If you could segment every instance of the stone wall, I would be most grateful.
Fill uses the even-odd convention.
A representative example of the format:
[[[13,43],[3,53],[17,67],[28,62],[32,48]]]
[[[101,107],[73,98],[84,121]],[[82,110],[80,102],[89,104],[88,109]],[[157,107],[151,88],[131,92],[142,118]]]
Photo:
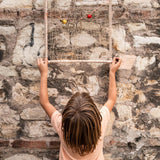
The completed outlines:
[[[160,88],[159,84],[160,80],[160,9],[160,0],[113,0],[113,56],[117,56],[121,57],[123,62],[116,76],[118,93],[117,102],[111,114],[111,119],[106,134],[104,145],[104,154],[106,160],[160,160]],[[39,91],[40,75],[36,65],[37,56],[41,55],[43,52],[44,41],[43,0],[0,0],[0,159],[5,160],[54,160],[58,159],[59,145],[59,139],[52,127],[49,119],[39,104]],[[86,91],[90,93],[99,108],[104,104],[107,99],[108,77],[109,67],[105,64],[89,64],[49,64],[48,87],[50,101],[57,109],[61,111],[72,94],[77,91]],[[106,26],[99,26],[95,16],[91,21],[86,19],[82,21],[82,31],[75,34],[71,39],[77,36],[80,43],[78,47],[78,51],[84,51],[85,54],[89,53],[94,59],[108,52],[108,45],[103,37],[101,37],[101,44],[95,35],[104,30]],[[93,0],[83,1],[85,0],[48,0],[49,4],[54,6],[57,14],[67,14],[75,6],[82,11],[90,10],[99,4],[104,6],[95,13],[101,16],[102,21],[108,12],[108,3],[104,0],[97,1]],[[58,36],[56,43],[60,49],[69,47],[69,43],[61,35],[65,36],[69,33],[58,32],[58,29],[55,36]]]

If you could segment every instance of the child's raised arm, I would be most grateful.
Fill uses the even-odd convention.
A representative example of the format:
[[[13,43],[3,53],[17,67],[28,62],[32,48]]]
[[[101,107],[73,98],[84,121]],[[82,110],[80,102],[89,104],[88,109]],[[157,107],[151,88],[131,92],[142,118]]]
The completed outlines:
[[[119,67],[120,67],[121,63],[121,59],[117,57],[116,56],[113,60],[111,65],[110,65],[109,80],[109,86],[108,95],[108,99],[106,103],[105,104],[105,105],[109,110],[111,113],[113,106],[114,108],[115,101],[116,103],[117,94],[116,85],[115,74]]]
[[[52,104],[50,104],[48,97],[47,83],[48,69],[48,62],[47,58],[44,59],[40,58],[37,60],[37,64],[41,75],[40,84],[40,94],[39,92],[40,98],[40,103],[45,111],[48,115],[51,119],[51,117],[53,113],[56,109],[55,108]]]

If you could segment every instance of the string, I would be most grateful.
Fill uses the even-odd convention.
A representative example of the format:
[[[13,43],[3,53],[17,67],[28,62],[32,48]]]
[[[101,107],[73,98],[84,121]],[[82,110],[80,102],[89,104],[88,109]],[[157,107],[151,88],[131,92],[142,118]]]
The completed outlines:
[[[103,4],[100,5],[100,6],[96,8],[92,11],[91,10],[91,15],[96,11],[103,7]],[[83,17],[79,20],[82,20],[86,18],[86,15],[85,17]],[[109,0],[107,0],[107,1],[108,1]]]
[[[96,11],[103,7],[104,5],[105,4],[100,4],[100,6],[96,8],[95,9],[90,11],[91,16],[95,11]],[[65,19],[57,15],[53,15],[51,16],[59,19]],[[79,19],[80,20],[82,20],[86,18],[86,16],[84,16]],[[74,21],[74,19],[67,19],[69,22]],[[109,1],[111,0],[107,0],[107,2]]]
[[[48,16],[48,12],[47,5],[48,7],[47,0],[45,0],[45,18],[44,16],[45,20],[45,52],[46,50],[45,55],[45,57],[48,57],[48,18],[47,20]],[[111,56],[112,54],[112,0],[109,0],[109,50]],[[100,6],[91,11],[91,15],[92,14],[96,11],[100,9],[103,5],[102,3]],[[56,15],[52,15],[52,17],[53,17],[61,19],[61,17]],[[85,18],[87,17],[82,17],[81,16],[80,21],[84,19]],[[73,21],[74,19],[71,20],[71,19],[68,21]],[[77,44],[77,39],[76,41],[76,46]],[[108,3],[108,0],[107,1]]]

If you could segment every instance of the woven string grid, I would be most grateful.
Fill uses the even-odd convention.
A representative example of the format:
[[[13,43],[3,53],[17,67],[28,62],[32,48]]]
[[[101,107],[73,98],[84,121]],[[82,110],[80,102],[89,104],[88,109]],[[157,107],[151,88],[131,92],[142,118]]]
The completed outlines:
[[[98,59],[90,60],[86,59],[81,55],[75,55],[74,52],[70,51],[71,52],[67,52],[63,53],[53,56],[53,53],[52,56],[50,58],[49,62],[60,63],[67,63],[82,62],[87,63],[85,62],[98,63],[111,63],[112,60],[110,59]],[[62,19],[62,17],[58,15],[52,13],[57,13],[55,12],[51,12],[49,16],[48,9],[48,4],[47,0],[45,0],[45,12],[44,16],[45,22],[45,57],[47,58],[51,55],[50,53],[54,52],[54,50],[55,46],[51,43],[53,43],[53,37],[56,36],[51,33],[48,36],[48,29],[49,25],[48,18],[50,18],[52,15],[52,18]],[[109,52],[110,58],[112,55],[112,0],[106,0],[109,1],[109,12],[108,16],[109,26],[108,30],[109,38]],[[98,10],[104,5],[102,3],[101,5],[90,11],[90,13],[96,12]],[[75,24],[76,25],[74,17],[73,19],[69,18],[71,19],[67,19],[71,24]],[[81,16],[83,17],[79,18],[79,21],[82,22],[82,20],[86,18],[86,16]],[[56,27],[55,30],[54,32],[56,32]],[[66,58],[67,55],[67,60]],[[76,41],[75,43],[77,43]],[[72,22],[74,23],[71,23]],[[54,40],[55,42],[55,39]]]

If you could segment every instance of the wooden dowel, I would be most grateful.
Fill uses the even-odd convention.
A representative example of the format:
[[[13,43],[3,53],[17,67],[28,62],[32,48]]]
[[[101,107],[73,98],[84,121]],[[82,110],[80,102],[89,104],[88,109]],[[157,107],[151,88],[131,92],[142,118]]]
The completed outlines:
[[[47,62],[52,63],[112,63],[112,60],[50,60]]]

